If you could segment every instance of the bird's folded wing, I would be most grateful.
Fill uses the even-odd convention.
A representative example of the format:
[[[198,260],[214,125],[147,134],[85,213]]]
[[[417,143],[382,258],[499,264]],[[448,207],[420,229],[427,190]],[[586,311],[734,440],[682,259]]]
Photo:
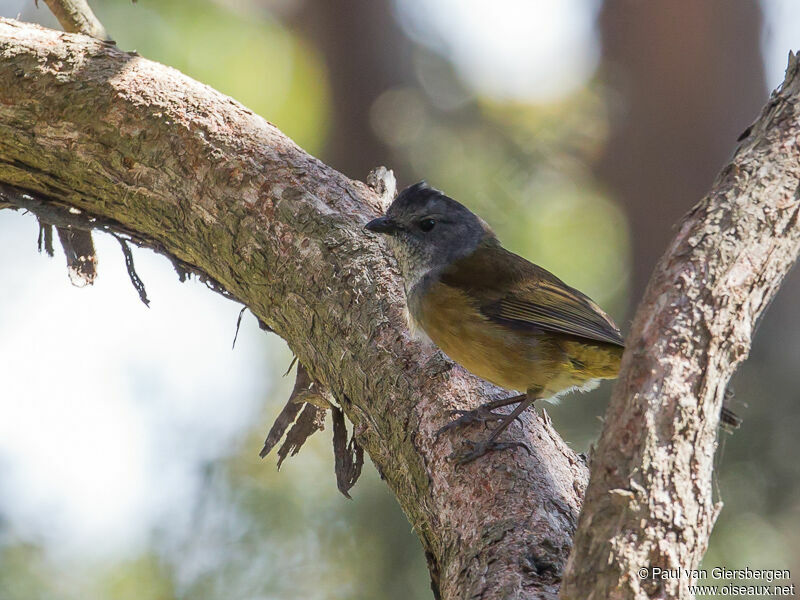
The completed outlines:
[[[500,320],[512,326],[535,328],[623,346],[624,342],[618,329],[611,319],[596,304],[583,294],[555,279],[541,278],[536,284],[512,290],[496,302],[481,307],[482,312],[489,318]]]
[[[613,320],[594,302],[579,291],[569,286],[546,270],[503,248],[494,236],[488,234],[473,253],[453,263],[441,273],[440,282],[460,290],[471,299],[484,315],[507,326],[551,331],[616,345],[624,346],[623,338]]]

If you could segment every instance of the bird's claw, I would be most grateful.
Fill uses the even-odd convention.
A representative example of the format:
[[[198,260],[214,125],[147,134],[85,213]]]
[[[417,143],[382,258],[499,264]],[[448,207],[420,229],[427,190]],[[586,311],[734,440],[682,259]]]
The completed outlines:
[[[500,451],[520,447],[524,449],[530,456],[532,453],[528,445],[522,442],[503,442],[487,441],[476,442],[469,440],[465,440],[463,445],[468,447],[466,451],[458,452],[454,452],[448,456],[448,459],[455,461],[457,465],[463,465],[473,461],[489,452]]]
[[[499,422],[503,420],[506,415],[495,413],[488,408],[482,406],[472,410],[465,410],[461,409],[448,411],[451,417],[458,417],[449,423],[441,427],[435,434],[436,438],[446,431],[458,428],[475,423],[483,423],[487,425],[492,422]]]

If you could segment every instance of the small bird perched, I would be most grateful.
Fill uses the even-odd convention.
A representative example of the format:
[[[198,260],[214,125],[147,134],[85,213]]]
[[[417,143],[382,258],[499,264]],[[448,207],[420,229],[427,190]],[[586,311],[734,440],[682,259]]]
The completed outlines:
[[[463,464],[492,451],[521,445],[496,442],[498,437],[535,399],[551,398],[571,389],[590,390],[602,379],[616,378],[625,344],[614,321],[587,296],[569,286],[544,269],[503,248],[489,225],[458,202],[422,182],[402,190],[384,215],[369,222],[365,229],[386,235],[404,278],[407,303],[413,322],[452,359],[479,377],[505,388],[527,391],[522,395],[487,403],[472,411],[454,411],[462,416],[439,431],[472,422],[499,422],[484,442],[467,442],[470,450],[455,457]],[[517,403],[517,407],[508,415],[494,413],[493,409]]]

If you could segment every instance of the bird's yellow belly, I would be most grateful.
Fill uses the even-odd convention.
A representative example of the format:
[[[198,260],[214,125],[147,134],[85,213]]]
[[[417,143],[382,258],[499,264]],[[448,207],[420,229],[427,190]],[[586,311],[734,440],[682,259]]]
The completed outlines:
[[[619,351],[581,343],[544,332],[527,331],[504,326],[488,319],[470,302],[462,291],[440,284],[435,284],[412,311],[412,317],[431,339],[452,359],[476,375],[499,386],[515,390],[542,389],[542,396],[548,397],[575,386],[582,386],[595,379],[615,377],[619,367]]]

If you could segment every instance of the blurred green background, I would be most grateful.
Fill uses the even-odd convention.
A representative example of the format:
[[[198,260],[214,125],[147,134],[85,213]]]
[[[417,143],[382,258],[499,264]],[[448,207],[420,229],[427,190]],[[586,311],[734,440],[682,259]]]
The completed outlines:
[[[401,187],[423,178],[477,211],[491,223],[505,244],[589,294],[617,318],[623,331],[676,221],[703,195],[782,75],[789,49],[800,49],[800,6],[792,0],[627,1],[623,0],[195,0],[91,0],[91,5],[119,46],[178,69],[240,101],[275,124],[311,153],[355,179],[381,163],[394,169]],[[35,255],[36,225],[32,217],[4,211],[0,215],[0,252],[19,257],[0,266],[0,599],[374,599],[429,598],[430,592],[422,549],[392,496],[369,463],[349,502],[335,490],[329,426],[277,472],[274,456],[258,459],[262,439],[289,394],[292,379],[281,377],[292,356],[280,339],[261,333],[252,317],[245,318],[236,350],[230,350],[238,308],[193,283],[179,286],[166,261],[142,251],[134,255],[153,302],[149,312],[138,303],[113,240],[98,240],[101,276],[91,291],[69,287],[62,258],[51,260]],[[800,570],[800,409],[800,308],[800,276],[790,276],[759,329],[751,356],[734,380],[735,408],[746,420],[740,432],[723,437],[716,478],[724,506],[703,565]],[[547,408],[560,433],[576,451],[585,451],[598,434],[610,389],[609,385]],[[58,27],[42,2],[0,0],[0,15]]]

